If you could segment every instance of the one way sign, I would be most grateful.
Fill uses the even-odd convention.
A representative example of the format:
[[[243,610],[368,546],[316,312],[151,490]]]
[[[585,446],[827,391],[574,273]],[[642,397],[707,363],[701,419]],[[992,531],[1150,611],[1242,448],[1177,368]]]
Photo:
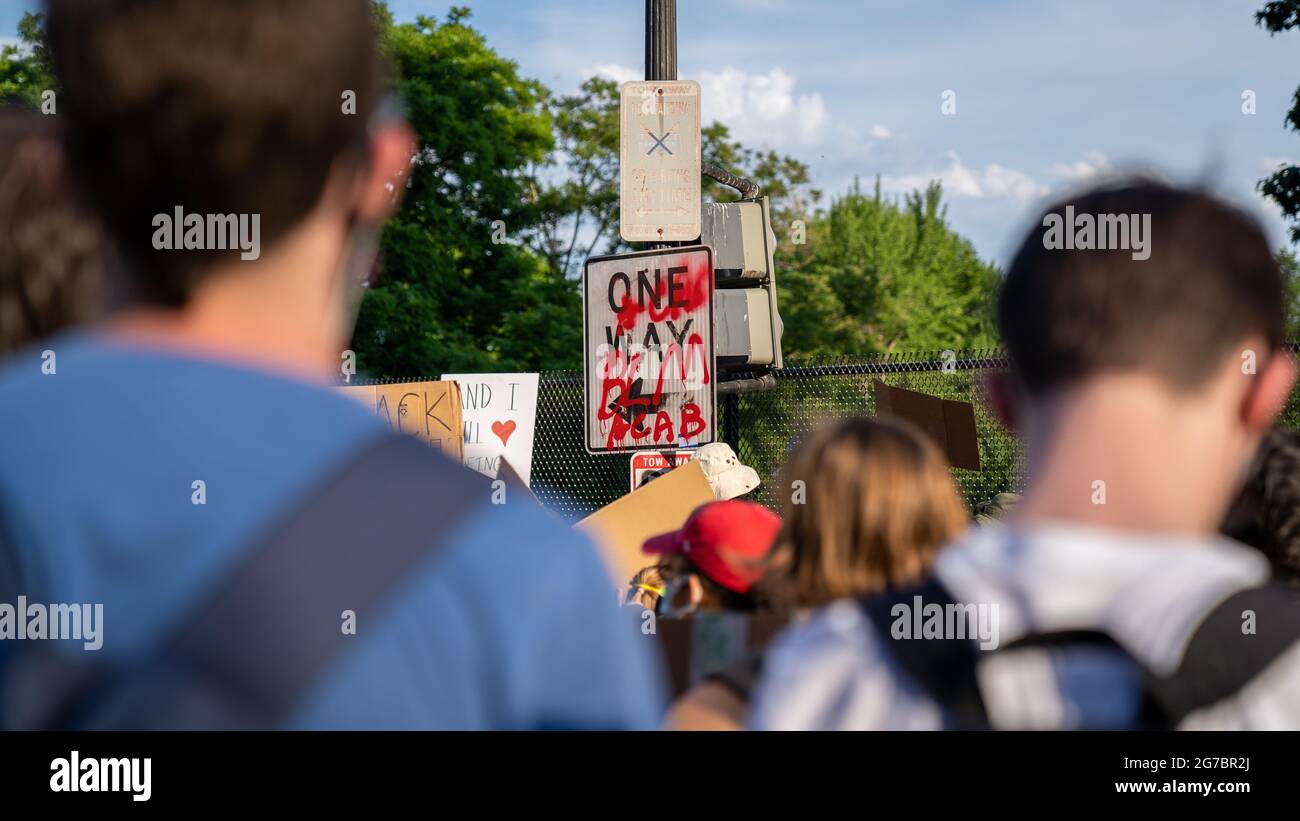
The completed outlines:
[[[699,84],[693,81],[626,82],[621,88],[620,219],[620,235],[628,242],[693,241],[701,235],[701,116]]]

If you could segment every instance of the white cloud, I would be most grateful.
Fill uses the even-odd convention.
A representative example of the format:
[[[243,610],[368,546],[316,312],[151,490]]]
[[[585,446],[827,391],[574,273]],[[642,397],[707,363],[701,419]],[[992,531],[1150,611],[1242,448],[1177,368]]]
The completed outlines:
[[[1115,169],[1112,163],[1101,152],[1092,151],[1087,154],[1085,159],[1069,164],[1056,164],[1052,166],[1052,173],[1071,182],[1083,182],[1097,177],[1106,176],[1113,173]]]
[[[891,138],[892,132],[887,127],[877,124],[872,126],[869,133],[871,137],[880,140],[886,140]]]
[[[830,118],[821,95],[817,93],[796,95],[796,79],[779,67],[762,74],[755,74],[727,66],[719,71],[705,71],[694,77],[701,85],[703,125],[718,121],[728,127],[733,137],[750,146],[776,147],[784,143],[808,145],[828,142]],[[583,77],[602,76],[620,83],[643,79],[643,70],[615,63],[603,63],[583,69],[580,73]],[[887,139],[891,133],[883,126],[876,126],[871,133],[878,139]]]
[[[932,180],[940,181],[946,194],[955,197],[986,198],[1005,198],[1024,202],[1044,196],[1048,189],[1023,172],[993,162],[982,169],[965,166],[955,152],[948,151],[949,163],[947,167],[937,171],[897,176],[886,175],[882,177],[882,185],[886,190],[903,193],[925,188]]]
[[[643,70],[613,63],[604,63],[583,70],[579,73],[584,79],[594,76],[598,76],[611,79],[620,84],[625,82],[643,79]]]
[[[740,69],[727,67],[717,72],[702,72],[697,76],[701,86],[704,123],[718,121],[726,125],[737,139],[749,145],[772,147],[792,144],[813,145],[825,141],[830,120],[824,101],[819,93],[795,95],[795,77],[777,67],[764,74],[752,74]]]

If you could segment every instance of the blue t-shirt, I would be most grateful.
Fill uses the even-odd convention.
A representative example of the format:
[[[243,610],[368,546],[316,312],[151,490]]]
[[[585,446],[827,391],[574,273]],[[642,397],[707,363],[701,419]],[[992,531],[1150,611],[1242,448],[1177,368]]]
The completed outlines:
[[[0,553],[0,596],[13,589],[13,567],[29,602],[103,604],[101,661],[127,664],[147,657],[300,497],[386,430],[362,404],[324,387],[216,361],[119,345],[91,335],[73,334],[16,354],[0,365]],[[661,671],[628,612],[618,610],[609,578],[591,546],[538,506],[493,506],[486,498],[391,595],[378,616],[356,624],[355,647],[338,656],[306,694],[287,726],[303,728],[651,728],[659,723],[664,695]],[[54,374],[42,373],[44,350],[54,352]],[[195,504],[195,481],[203,481],[204,504]],[[13,656],[0,640],[0,669]]]

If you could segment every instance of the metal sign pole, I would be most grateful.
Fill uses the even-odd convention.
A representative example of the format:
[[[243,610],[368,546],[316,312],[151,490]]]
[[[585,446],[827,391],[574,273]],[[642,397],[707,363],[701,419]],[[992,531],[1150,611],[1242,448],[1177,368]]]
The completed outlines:
[[[646,0],[645,79],[649,81],[658,80],[677,80],[677,23],[676,0]]]

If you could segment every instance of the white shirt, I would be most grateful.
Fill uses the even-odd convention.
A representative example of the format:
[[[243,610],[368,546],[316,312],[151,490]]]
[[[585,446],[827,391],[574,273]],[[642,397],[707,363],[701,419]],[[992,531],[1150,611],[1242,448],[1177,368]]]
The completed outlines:
[[[1237,591],[1266,583],[1269,565],[1258,552],[1223,538],[1126,534],[1072,525],[1054,525],[1022,529],[1009,526],[971,530],[939,554],[934,575],[956,601],[991,610],[999,645],[1027,634],[1064,630],[1099,630],[1106,633],[1151,672],[1161,676],[1176,669],[1194,631],[1208,611]],[[857,601],[847,600],[829,605],[779,636],[770,650],[751,710],[751,727],[763,729],[941,729],[944,725],[939,707],[899,669]],[[1140,673],[1130,659],[1105,648],[1080,648],[1067,654],[1017,652],[993,655],[978,667],[979,688],[994,727],[1024,728],[1125,727],[1137,711]],[[1300,647],[1285,652],[1235,696],[1187,715],[1181,728],[1300,728]]]

